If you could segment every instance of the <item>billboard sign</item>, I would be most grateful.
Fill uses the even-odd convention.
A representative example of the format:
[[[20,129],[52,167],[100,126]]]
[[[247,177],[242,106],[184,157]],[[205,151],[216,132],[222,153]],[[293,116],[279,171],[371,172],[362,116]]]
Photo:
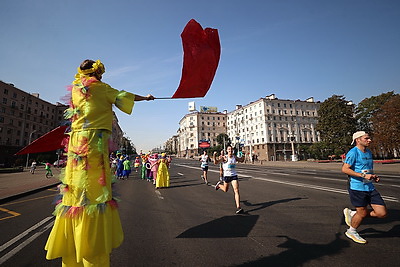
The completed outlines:
[[[217,107],[216,107],[200,106],[200,112],[207,113],[209,113],[218,112],[218,111]]]

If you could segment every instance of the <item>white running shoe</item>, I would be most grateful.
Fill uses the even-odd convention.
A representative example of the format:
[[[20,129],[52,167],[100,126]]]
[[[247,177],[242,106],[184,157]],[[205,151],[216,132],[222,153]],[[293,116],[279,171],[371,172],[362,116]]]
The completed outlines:
[[[243,214],[244,212],[245,211],[241,208],[238,208],[235,213],[238,214]]]
[[[355,242],[358,243],[363,244],[367,243],[367,241],[361,237],[359,235],[356,231],[351,231],[348,229],[345,233],[346,236],[351,239]]]
[[[352,216],[351,214],[352,210],[348,208],[345,208],[343,211],[344,217],[345,219],[345,223],[348,224],[346,225],[350,227],[351,225]]]
[[[219,188],[220,183],[221,185],[221,181],[218,181],[216,185],[215,186],[215,190],[218,190]]]

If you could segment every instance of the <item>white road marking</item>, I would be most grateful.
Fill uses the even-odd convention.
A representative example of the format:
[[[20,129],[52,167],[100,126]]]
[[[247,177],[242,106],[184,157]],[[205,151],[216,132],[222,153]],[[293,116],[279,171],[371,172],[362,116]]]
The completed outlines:
[[[160,191],[158,190],[155,191],[155,192],[158,198],[162,200],[163,199],[165,198],[162,196]]]
[[[54,223],[54,220],[50,222],[37,232],[35,233],[17,246],[11,250],[6,254],[0,258],[0,265],[2,264],[15,255],[25,247],[35,240],[38,237],[49,229],[51,228]],[[53,218],[54,217],[48,217],[43,220],[25,231],[0,247],[0,252],[1,252],[8,247],[12,245],[19,240],[25,236],[30,232],[36,229],[45,223],[49,220]]]
[[[284,173],[280,173],[272,172],[268,174],[281,175],[288,176],[291,174]]]

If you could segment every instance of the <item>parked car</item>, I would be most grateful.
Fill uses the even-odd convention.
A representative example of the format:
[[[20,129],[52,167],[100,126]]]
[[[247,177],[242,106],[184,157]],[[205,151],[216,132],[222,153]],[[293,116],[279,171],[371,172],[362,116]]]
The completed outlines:
[[[53,166],[58,167],[65,167],[67,161],[64,159],[60,159],[56,161],[53,163]]]

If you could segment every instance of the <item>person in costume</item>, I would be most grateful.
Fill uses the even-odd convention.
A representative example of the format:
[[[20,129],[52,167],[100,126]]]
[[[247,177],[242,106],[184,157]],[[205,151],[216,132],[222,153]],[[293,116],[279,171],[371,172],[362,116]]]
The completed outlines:
[[[140,162],[139,157],[136,157],[134,163],[134,167],[136,172],[138,172],[139,166],[140,166]]]
[[[110,172],[113,177],[115,177],[116,173],[117,166],[118,162],[117,158],[110,158]]]
[[[126,157],[124,161],[123,162],[123,171],[122,176],[123,174],[123,179],[128,179],[131,172],[131,161],[130,163],[129,157]]]
[[[51,164],[47,162],[43,165],[45,165],[46,175],[45,173],[46,178],[52,177],[53,175],[51,168]]]
[[[155,186],[157,178],[158,164],[158,155],[159,154],[155,153],[148,159],[150,163],[150,166],[151,176],[153,180],[153,183]]]
[[[170,183],[170,177],[168,169],[169,167],[169,163],[170,163],[164,152],[163,154],[162,152],[161,157],[158,161],[158,167],[156,183],[156,188],[162,188],[169,187]]]
[[[124,159],[125,160],[123,155],[122,155],[118,158],[117,162],[117,166],[116,175],[117,179],[122,179],[123,177],[124,164],[123,166]]]
[[[147,179],[147,170],[146,166],[147,160],[147,155],[143,154],[141,156],[142,163],[141,170],[141,179],[143,180]]]
[[[62,266],[99,266],[106,267],[110,265],[110,254],[112,249],[117,247],[122,243],[123,233],[116,202],[113,198],[111,187],[111,177],[109,159],[109,140],[111,136],[113,115],[112,106],[114,105],[125,113],[130,114],[135,101],[154,100],[153,95],[142,96],[123,91],[119,91],[100,81],[105,70],[104,66],[100,61],[86,60],[78,68],[78,72],[70,88],[71,92],[70,108],[66,110],[65,117],[71,120],[71,129],[68,147],[68,157],[64,176],[60,178],[62,183],[60,187],[62,198],[56,207],[54,214],[56,216],[54,224],[45,246],[47,253],[46,258],[51,259],[62,257]]]

